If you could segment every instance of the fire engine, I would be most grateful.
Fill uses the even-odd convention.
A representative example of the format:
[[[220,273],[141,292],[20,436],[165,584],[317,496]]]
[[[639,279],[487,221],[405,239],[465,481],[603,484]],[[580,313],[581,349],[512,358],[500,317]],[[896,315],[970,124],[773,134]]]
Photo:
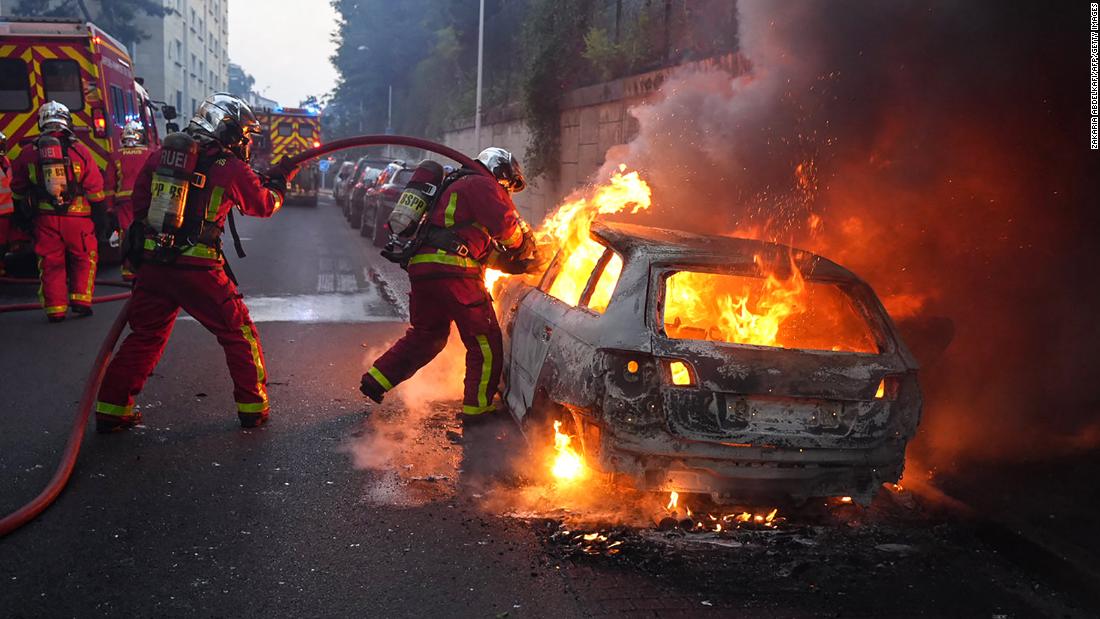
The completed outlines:
[[[276,108],[272,110],[256,110],[257,117],[264,129],[263,133],[255,140],[252,150],[252,165],[255,169],[263,170],[283,158],[292,156],[321,144],[321,128],[319,111],[307,108]],[[317,205],[320,174],[316,163],[312,162],[303,166],[291,184],[287,197],[287,203],[295,202],[312,206]]]
[[[132,60],[121,43],[93,24],[74,19],[37,17],[31,18],[3,17],[0,21],[0,128],[8,137],[10,159],[16,158],[24,145],[37,135],[37,110],[43,103],[55,99],[69,108],[77,139],[89,148],[102,171],[113,165],[121,146],[121,129],[129,120],[136,120],[143,124],[150,148],[160,145],[154,115],[158,109],[134,74]],[[109,245],[105,241],[111,231],[105,231],[101,243],[101,260],[110,261]],[[159,109],[166,119],[171,120],[177,115],[173,107],[162,104]]]

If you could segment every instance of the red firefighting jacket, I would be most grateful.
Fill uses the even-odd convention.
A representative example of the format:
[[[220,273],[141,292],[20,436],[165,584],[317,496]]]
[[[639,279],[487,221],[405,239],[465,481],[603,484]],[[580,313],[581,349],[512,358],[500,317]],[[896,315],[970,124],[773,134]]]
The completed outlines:
[[[90,150],[81,143],[74,140],[68,145],[66,150],[72,169],[72,176],[82,187],[82,194],[75,197],[65,213],[66,216],[90,217],[91,213],[91,203],[98,203],[104,201],[105,197],[103,178]],[[35,188],[40,186],[38,150],[30,142],[20,153],[12,165],[12,173],[11,188],[14,200],[19,200],[28,197],[35,201],[38,211],[45,214],[57,214],[52,204],[36,195]]]
[[[108,168],[106,176],[106,189],[113,194],[114,206],[121,230],[127,230],[133,219],[133,210],[130,204],[135,183],[149,155],[149,148],[145,146],[136,146],[132,147],[124,147],[119,151],[118,158]]]
[[[494,240],[510,250],[518,247],[523,239],[519,225],[520,217],[507,191],[492,178],[482,174],[473,174],[460,178],[449,185],[440,196],[429,217],[428,223],[434,226],[452,229],[470,251],[464,256],[442,249],[424,246],[409,260],[408,271],[411,279],[425,279],[439,277],[480,277]]]
[[[281,208],[283,201],[282,195],[263,186],[260,178],[243,160],[223,150],[215,144],[209,144],[200,156],[213,158],[213,163],[205,170],[205,181],[201,188],[192,183],[188,195],[186,208],[188,215],[198,209],[206,221],[223,228],[230,209],[237,207],[243,214],[260,217],[270,217]],[[145,220],[150,206],[153,175],[160,160],[160,148],[150,153],[135,182],[132,197],[133,214],[136,220]],[[175,264],[208,267],[219,266],[224,262],[220,247],[197,242],[185,248],[177,259]],[[144,245],[147,255],[156,249],[156,242],[151,238],[145,238]]]
[[[14,203],[11,188],[11,179],[12,165],[9,159],[4,155],[0,155],[0,216],[11,215],[14,209]]]

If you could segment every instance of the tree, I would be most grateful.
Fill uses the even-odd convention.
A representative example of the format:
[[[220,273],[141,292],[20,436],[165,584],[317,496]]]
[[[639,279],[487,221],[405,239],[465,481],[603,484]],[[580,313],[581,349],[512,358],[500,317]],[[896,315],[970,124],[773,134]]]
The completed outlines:
[[[89,19],[109,34],[128,46],[148,38],[148,34],[134,24],[140,13],[156,17],[165,15],[168,10],[159,0],[100,0],[94,4],[83,0],[57,0],[53,2],[44,2],[44,0],[19,0],[12,9],[14,14],[18,16],[69,17]]]

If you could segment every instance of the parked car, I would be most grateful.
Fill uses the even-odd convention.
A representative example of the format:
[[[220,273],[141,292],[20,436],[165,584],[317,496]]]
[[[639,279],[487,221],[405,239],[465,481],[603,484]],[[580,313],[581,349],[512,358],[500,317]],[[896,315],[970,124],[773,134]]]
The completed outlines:
[[[381,173],[369,183],[364,183],[362,187],[357,186],[351,198],[351,207],[349,211],[349,222],[352,228],[359,228],[362,222],[362,213],[373,193],[399,170],[405,168],[404,162],[400,160],[394,160],[383,166]]]
[[[373,244],[378,247],[384,247],[388,238],[388,232],[386,226],[389,216],[413,174],[414,169],[402,167],[384,179],[380,178],[373,189],[367,193],[364,207],[362,211],[362,220],[360,228],[360,236],[372,239]]]
[[[337,205],[341,203],[343,192],[346,187],[345,181],[350,177],[354,170],[355,166],[355,162],[351,161],[342,162],[333,182],[333,197]]]
[[[385,170],[373,167],[365,167],[362,171],[360,177],[349,190],[348,205],[346,212],[347,219],[351,228],[358,228],[361,222],[361,215],[365,198],[365,194],[377,181]]]
[[[351,191],[362,175],[363,168],[368,167],[373,167],[379,169],[384,168],[391,160],[370,156],[365,156],[357,159],[350,175],[344,179],[340,192],[340,199],[336,202],[344,212],[345,217],[349,217],[350,195]]]
[[[536,286],[531,279],[509,278],[498,292],[498,313],[505,336],[505,400],[528,439],[538,444],[553,444],[552,422],[562,420],[590,467],[627,478],[642,490],[705,493],[717,502],[849,496],[866,505],[882,483],[900,479],[907,442],[916,430],[922,407],[916,362],[873,290],[847,269],[820,256],[781,245],[727,237],[703,236],[639,226],[596,222],[591,230],[596,246],[589,254],[559,252]],[[769,345],[738,344],[724,334],[724,325],[700,319],[683,309],[722,302],[713,285],[735,290],[767,290],[783,280],[764,277],[758,264],[785,264],[798,273],[800,313],[782,323],[781,339]],[[709,282],[708,287],[683,288],[682,282]],[[582,278],[562,276],[566,263]],[[729,311],[747,311],[746,306],[729,303]]]

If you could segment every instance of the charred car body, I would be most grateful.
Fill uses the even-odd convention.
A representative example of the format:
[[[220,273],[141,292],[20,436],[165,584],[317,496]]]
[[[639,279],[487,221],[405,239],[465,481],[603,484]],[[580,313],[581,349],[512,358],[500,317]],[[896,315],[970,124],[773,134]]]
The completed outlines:
[[[873,290],[850,271],[824,258],[789,247],[745,239],[699,235],[621,224],[595,223],[591,235],[598,244],[577,282],[560,285],[562,269],[578,265],[560,251],[536,287],[530,281],[510,280],[500,289],[498,306],[505,335],[505,399],[526,433],[542,434],[554,419],[563,419],[581,445],[587,463],[605,472],[627,477],[640,489],[705,493],[718,502],[846,496],[867,504],[881,483],[897,481],[903,469],[905,446],[916,430],[922,404],[915,361]],[[768,290],[783,279],[762,274],[760,264],[787,265],[787,275],[797,272],[801,310],[782,323],[787,336],[770,345],[743,344],[723,335],[726,326],[691,315],[692,303],[722,303],[722,290]]]

